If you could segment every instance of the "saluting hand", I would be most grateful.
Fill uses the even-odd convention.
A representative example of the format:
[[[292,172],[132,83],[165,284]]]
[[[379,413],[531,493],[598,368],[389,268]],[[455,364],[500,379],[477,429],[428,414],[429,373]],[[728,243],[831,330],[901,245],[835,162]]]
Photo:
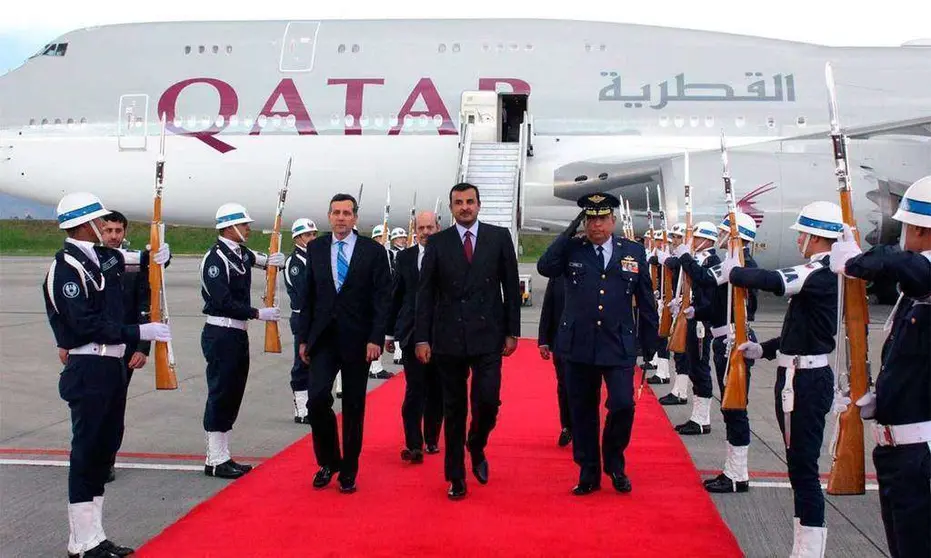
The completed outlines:
[[[515,337],[508,336],[505,340],[504,346],[502,351],[502,355],[507,357],[514,353],[517,347],[518,339]]]

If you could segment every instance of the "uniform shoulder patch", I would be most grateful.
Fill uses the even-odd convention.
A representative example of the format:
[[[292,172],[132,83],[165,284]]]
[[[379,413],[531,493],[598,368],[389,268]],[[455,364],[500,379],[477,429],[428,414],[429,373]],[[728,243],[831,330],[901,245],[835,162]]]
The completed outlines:
[[[68,282],[63,285],[62,289],[62,293],[65,297],[69,299],[73,299],[77,297],[80,292],[80,288],[76,282]]]
[[[219,269],[217,265],[212,265],[207,268],[207,273],[210,278],[214,278],[218,277],[219,273]]]

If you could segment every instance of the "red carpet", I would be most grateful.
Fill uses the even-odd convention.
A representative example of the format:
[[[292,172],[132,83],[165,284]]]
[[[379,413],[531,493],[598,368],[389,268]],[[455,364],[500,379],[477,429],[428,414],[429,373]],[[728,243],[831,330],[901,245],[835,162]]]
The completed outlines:
[[[315,467],[309,434],[193,510],[137,551],[138,557],[185,556],[452,556],[743,556],[739,546],[704,489],[686,450],[647,386],[638,405],[632,443],[626,454],[633,492],[618,495],[604,476],[600,493],[580,498],[568,493],[579,475],[568,448],[555,445],[559,429],[553,363],[540,360],[534,341],[522,340],[518,352],[505,360],[499,419],[486,452],[490,465],[490,483],[482,487],[469,473],[467,499],[457,502],[448,501],[442,470],[443,455],[427,455],[423,465],[408,465],[399,459],[402,437],[400,406],[405,385],[400,375],[369,395],[366,412],[365,437],[356,494],[340,495],[335,480],[322,492],[310,486]]]

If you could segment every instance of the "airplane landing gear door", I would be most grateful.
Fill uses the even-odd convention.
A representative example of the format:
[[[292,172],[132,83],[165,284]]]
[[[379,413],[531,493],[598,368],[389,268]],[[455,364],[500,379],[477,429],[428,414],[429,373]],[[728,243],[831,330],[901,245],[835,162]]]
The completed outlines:
[[[315,49],[320,22],[293,21],[288,23],[284,32],[279,68],[279,72],[309,72],[313,70],[315,58]]]
[[[118,123],[118,150],[123,151],[143,151],[147,150],[148,114],[149,97],[145,94],[129,94],[120,96]]]

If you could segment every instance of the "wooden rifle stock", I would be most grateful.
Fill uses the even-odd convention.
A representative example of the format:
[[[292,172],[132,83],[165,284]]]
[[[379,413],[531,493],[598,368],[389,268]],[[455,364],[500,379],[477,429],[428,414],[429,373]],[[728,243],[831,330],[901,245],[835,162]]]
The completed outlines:
[[[283,185],[279,192],[279,197],[276,209],[274,225],[270,240],[269,256],[280,251],[281,228],[282,216],[290,180],[292,159],[288,158]],[[267,353],[282,353],[278,322],[274,320],[265,321],[265,339],[264,348]],[[277,283],[278,266],[267,265],[266,272],[266,289],[263,297],[266,307],[274,307]]]
[[[662,268],[662,278],[661,282],[662,290],[659,326],[658,331],[658,335],[662,338],[668,338],[671,332],[672,324],[671,310],[668,305],[672,301],[673,293],[673,275],[672,270],[665,266],[657,266]],[[659,185],[657,185],[658,206],[660,213],[660,221],[662,228],[662,247],[663,251],[668,251],[669,244],[668,231],[668,225],[662,199],[662,194]]]
[[[163,322],[162,303],[163,299],[164,271],[163,266],[155,263],[153,257],[160,247],[162,243],[163,224],[162,219],[162,198],[164,174],[165,132],[165,120],[163,115],[160,146],[160,154],[156,163],[155,191],[153,207],[153,215],[150,228],[148,274],[148,278],[150,290],[149,311],[150,322]],[[157,340],[154,344],[155,368],[155,382],[157,390],[174,390],[178,388],[178,384],[173,359],[167,342]]]
[[[865,493],[865,457],[863,424],[856,401],[866,394],[869,382],[868,331],[869,318],[865,281],[839,276],[839,283],[843,291],[843,319],[846,336],[846,352],[850,402],[845,410],[838,418],[832,467],[827,484],[827,493],[833,495],[856,495]],[[840,131],[832,67],[828,62],[825,67],[825,76],[828,90],[831,132],[840,203],[844,223],[852,229],[856,243],[862,245],[853,210],[846,149],[846,136]],[[844,343],[844,337],[838,335],[837,344]],[[839,345],[836,349],[839,357],[842,349]]]
[[[687,274],[680,269],[679,277],[681,298],[679,310],[674,319],[673,327],[669,343],[669,351],[682,354],[686,352],[687,334],[687,320],[684,315],[684,310],[692,305],[691,287],[691,281]],[[688,155],[686,152],[685,163],[685,193],[686,225],[684,245],[688,247],[690,254],[693,240],[691,200],[690,195],[690,188],[688,176]]]

